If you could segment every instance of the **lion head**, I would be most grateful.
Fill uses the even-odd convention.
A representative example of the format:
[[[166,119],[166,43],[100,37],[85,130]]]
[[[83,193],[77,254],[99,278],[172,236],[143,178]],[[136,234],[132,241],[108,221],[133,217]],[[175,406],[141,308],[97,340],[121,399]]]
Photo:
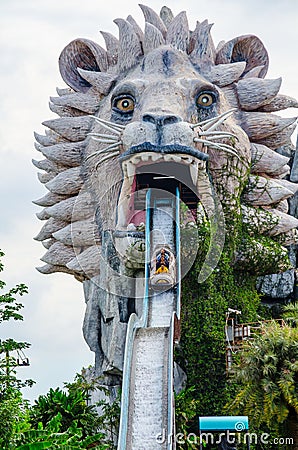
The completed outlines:
[[[241,268],[258,271],[254,264],[255,256],[268,251],[259,237],[266,236],[286,246],[296,241],[295,229],[298,220],[287,214],[287,199],[297,191],[297,185],[285,179],[289,172],[289,159],[277,150],[282,147],[291,147],[290,137],[295,128],[295,118],[284,118],[272,113],[298,105],[294,99],[278,94],[282,79],[265,79],[268,66],[268,54],[263,44],[256,36],[246,35],[221,43],[215,48],[207,21],[197,22],[196,29],[190,32],[185,12],[174,17],[169,9],[164,7],[159,16],[149,7],[141,5],[145,20],[145,30],[141,29],[132,17],[114,20],[119,29],[119,39],[103,31],[106,49],[87,39],[75,39],[62,52],[59,61],[61,76],[70,88],[58,90],[59,96],[51,98],[50,109],[60,117],[43,123],[48,129],[45,136],[36,135],[37,148],[46,158],[33,163],[44,172],[39,177],[49,192],[35,203],[45,208],[37,216],[46,222],[36,239],[41,241],[48,250],[42,259],[47,264],[39,269],[42,273],[67,272],[80,279],[91,278],[100,271],[101,233],[139,231],[144,221],[144,192],[148,187],[170,190],[173,183],[181,187],[181,198],[196,219],[198,203],[202,206],[209,218],[214,214],[215,197],[221,205],[227,234],[237,233],[237,223],[244,223],[251,237],[249,249],[246,244],[236,249],[235,259]],[[280,251],[271,255],[271,265],[261,268],[263,273],[286,268],[284,246]]]

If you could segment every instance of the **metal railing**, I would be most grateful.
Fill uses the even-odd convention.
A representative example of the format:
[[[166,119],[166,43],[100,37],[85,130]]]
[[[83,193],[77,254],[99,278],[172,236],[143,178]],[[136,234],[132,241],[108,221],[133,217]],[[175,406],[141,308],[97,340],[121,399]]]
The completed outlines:
[[[124,358],[123,377],[122,385],[121,404],[121,410],[119,430],[118,445],[118,450],[126,450],[126,443],[128,423],[129,402],[130,386],[131,367],[133,352],[133,347],[137,326],[139,320],[136,314],[132,313],[129,319],[127,330],[125,348]]]
[[[151,190],[149,189],[146,196],[146,230],[145,234],[146,244],[145,275],[145,288],[144,292],[142,314],[139,319],[135,313],[131,315],[128,323],[124,357],[123,377],[121,403],[121,411],[118,444],[118,450],[126,450],[127,446],[127,435],[129,422],[129,408],[130,388],[132,363],[135,337],[138,329],[147,327],[148,323],[149,305],[149,282],[150,272],[151,250],[150,236],[153,210],[151,204]],[[176,299],[175,312],[173,312],[169,329],[169,336],[167,378],[167,407],[168,411],[167,418],[167,434],[169,438],[167,441],[167,450],[173,450],[173,439],[175,428],[174,393],[173,387],[174,383],[173,377],[174,357],[174,348],[175,318],[180,320],[180,227],[180,216],[179,209],[180,197],[178,187],[176,194],[175,217],[175,243],[177,283],[174,289]]]
[[[123,375],[121,401],[121,410],[118,443],[118,450],[125,450],[127,441],[128,420],[130,391],[131,369],[132,362],[134,341],[137,329],[147,326],[149,305],[149,276],[150,272],[149,268],[150,260],[150,242],[151,204],[151,190],[149,189],[146,196],[146,230],[145,234],[146,244],[145,269],[145,290],[143,300],[142,314],[140,318],[134,313],[130,316],[127,329],[124,358]]]

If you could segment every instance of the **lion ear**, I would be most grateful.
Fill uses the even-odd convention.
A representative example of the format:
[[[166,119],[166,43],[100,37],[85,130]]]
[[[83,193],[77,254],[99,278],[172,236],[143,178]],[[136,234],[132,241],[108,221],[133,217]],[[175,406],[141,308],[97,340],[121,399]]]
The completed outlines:
[[[216,58],[216,64],[223,64],[244,61],[246,62],[246,68],[242,75],[242,77],[256,67],[263,66],[260,71],[258,77],[264,78],[268,70],[269,60],[268,54],[261,40],[257,37],[253,35],[242,35],[244,36],[239,36],[225,43],[218,52]]]
[[[91,87],[91,84],[80,75],[77,69],[79,68],[84,70],[97,72],[106,71],[108,66],[107,55],[106,51],[97,44],[90,40],[84,39],[76,39],[69,43],[62,51],[59,58],[59,67],[62,78],[68,85],[76,91],[85,92]]]

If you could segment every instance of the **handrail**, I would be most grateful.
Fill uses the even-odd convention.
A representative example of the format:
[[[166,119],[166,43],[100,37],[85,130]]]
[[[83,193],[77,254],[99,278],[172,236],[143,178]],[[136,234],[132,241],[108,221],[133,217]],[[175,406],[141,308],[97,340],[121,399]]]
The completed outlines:
[[[180,319],[180,315],[181,303],[180,299],[181,295],[181,259],[180,254],[181,256],[180,249],[180,193],[178,187],[176,189],[176,194],[175,217],[175,240],[176,264],[177,278],[176,291],[176,314],[179,321]]]
[[[145,288],[144,292],[142,314],[139,319],[135,313],[132,313],[128,321],[124,357],[121,403],[121,410],[118,443],[117,450],[126,450],[128,423],[129,400],[130,392],[131,366],[133,353],[133,345],[136,332],[138,328],[147,326],[149,305],[149,279],[150,271],[149,267],[150,261],[150,240],[151,204],[151,190],[149,189],[146,196],[146,229],[145,234],[146,246],[145,269]]]
[[[118,445],[117,448],[118,450],[122,450],[126,449],[126,443],[128,423],[129,400],[130,390],[130,383],[131,367],[133,351],[133,347],[134,339],[137,327],[137,324],[139,320],[136,314],[132,313],[129,319],[127,328],[125,348],[124,356],[123,377],[122,385],[121,402],[121,411],[119,429]]]
[[[177,280],[176,287],[176,311],[173,312],[170,325],[169,334],[168,364],[168,402],[167,435],[167,450],[171,450],[175,449],[175,430],[174,421],[175,417],[174,398],[174,375],[173,371],[174,363],[174,344],[175,322],[175,318],[180,319],[180,311],[181,303],[180,299],[181,291],[181,272],[180,249],[180,193],[178,187],[176,189],[175,216],[175,242],[176,264],[176,276]]]
[[[169,339],[168,362],[168,387],[167,391],[168,399],[168,407],[167,430],[167,450],[171,450],[175,448],[174,431],[174,420],[175,416],[174,403],[174,388],[173,390],[174,380],[173,368],[174,366],[174,337],[175,317],[176,313],[173,311],[169,332]]]
[[[152,209],[151,208],[151,189],[149,189],[146,195],[146,217],[145,240],[145,289],[143,303],[142,315],[140,319],[140,326],[144,327],[147,326],[148,319],[149,305],[149,285],[150,271],[151,249],[151,242],[150,238]]]

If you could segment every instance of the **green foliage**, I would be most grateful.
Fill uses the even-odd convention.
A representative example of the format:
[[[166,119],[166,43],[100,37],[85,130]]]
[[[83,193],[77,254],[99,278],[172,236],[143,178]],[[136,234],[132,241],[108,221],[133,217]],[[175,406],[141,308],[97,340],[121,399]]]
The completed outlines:
[[[26,386],[31,387],[34,383],[34,381],[30,379],[24,381],[18,378],[17,379],[17,374],[16,369],[18,366],[17,358],[15,356],[11,356],[11,352],[15,351],[19,351],[24,349],[30,347],[30,344],[26,342],[17,342],[10,338],[0,342],[0,355],[3,354],[4,356],[0,358],[0,399],[3,399],[10,395],[16,389],[20,389]]]
[[[90,390],[95,389],[96,381],[92,380],[90,384],[81,374],[76,376],[75,382],[66,384],[67,393],[60,389],[51,389],[47,395],[39,397],[31,408],[23,401],[20,391],[14,389],[15,399],[10,396],[9,401],[0,402],[0,415],[1,419],[0,436],[0,446],[1,450],[11,449],[16,450],[55,449],[71,450],[92,448],[100,450],[115,448],[115,434],[118,430],[120,411],[120,401],[119,397],[111,404],[107,401],[103,401],[98,404],[102,407],[103,414],[99,417],[94,406],[88,406],[86,402]]]
[[[4,399],[6,395],[10,395],[11,391],[26,386],[32,386],[33,380],[21,381],[16,376],[17,359],[11,355],[11,352],[18,352],[30,347],[30,344],[26,342],[18,342],[11,338],[4,340],[0,340],[0,398]],[[24,317],[20,314],[20,310],[23,308],[23,304],[16,299],[16,295],[21,296],[28,292],[28,288],[24,284],[20,284],[10,289],[6,292],[0,294],[0,324],[9,320],[22,321]],[[0,280],[0,289],[3,290],[7,286],[5,282]],[[0,272],[3,271],[3,265],[0,261]],[[4,257],[4,253],[0,251],[0,257]]]
[[[281,327],[279,323],[272,321],[268,324],[262,325],[262,332],[253,340],[246,342],[239,361],[235,367],[234,378],[238,384],[238,392],[236,396],[227,406],[228,411],[234,413],[248,414],[253,427],[258,430],[269,427],[271,431],[279,434],[282,430],[281,424],[288,425],[287,436],[289,436],[289,430],[291,422],[294,416],[297,425],[298,413],[298,329],[287,325]]]
[[[240,260],[238,263],[240,268],[247,270],[256,275],[264,275],[270,273],[276,273],[280,271],[285,271],[291,268],[292,266],[289,260],[287,249],[271,238],[267,236],[251,236],[248,234],[244,233],[243,237],[238,249],[239,254],[245,255],[244,263]]]
[[[100,378],[92,378],[88,377],[86,369],[82,369],[81,373],[76,375],[74,382],[70,383],[65,383],[65,391],[59,388],[50,390],[47,394],[39,397],[29,411],[30,421],[32,427],[36,430],[40,427],[44,431],[42,439],[50,439],[46,431],[48,430],[58,432],[53,428],[53,424],[58,423],[59,427],[59,433],[62,433],[67,442],[71,439],[72,447],[60,447],[63,448],[89,448],[85,445],[100,449],[108,448],[111,450],[114,446],[119,425],[120,411],[120,394],[112,404],[108,399],[110,394],[109,390],[100,385]],[[106,400],[102,400],[95,405],[88,405],[90,393],[95,390],[99,390],[105,393]],[[51,437],[56,446],[57,435]],[[97,408],[101,410],[102,414],[98,415]],[[30,439],[30,432],[26,433]],[[103,429],[104,433],[98,431]]]
[[[229,255],[225,250],[218,266],[209,278],[203,284],[197,285],[197,277],[201,266],[198,260],[192,270],[183,281],[182,288],[182,310],[181,319],[182,335],[180,348],[176,356],[177,361],[187,373],[188,379],[188,386],[194,386],[194,398],[197,402],[197,414],[204,415],[220,415],[225,404],[233,393],[233,386],[227,382],[225,370],[225,321],[227,308],[241,309],[243,322],[256,320],[260,299],[254,287],[254,280],[240,275],[231,267]]]
[[[65,384],[65,391],[59,388],[50,390],[48,394],[40,396],[31,408],[21,395],[21,387],[33,385],[33,380],[23,381],[17,378],[16,369],[18,365],[17,359],[13,356],[13,352],[21,352],[31,345],[26,342],[18,342],[11,338],[0,341],[0,450],[9,450],[62,449],[67,450],[86,449],[93,448],[99,450],[110,449],[114,447],[115,435],[119,425],[120,405],[119,397],[112,404],[107,400],[99,403],[103,413],[99,418],[96,407],[88,405],[89,393],[96,389],[100,389],[99,380],[93,379],[89,380],[84,369],[76,377],[73,383]],[[27,287],[21,284],[0,295],[0,323],[11,320],[24,320],[20,312],[23,306],[15,297],[27,293]],[[0,281],[0,289],[4,289],[5,281]],[[3,269],[3,265],[0,260],[0,273]],[[0,250],[0,257],[4,255]],[[98,431],[105,430],[105,434]]]
[[[184,390],[175,396],[175,416],[176,434],[180,434],[184,437],[180,441],[184,440],[186,444],[181,444],[177,443],[177,450],[190,450],[198,447],[196,445],[188,441],[187,437],[190,431],[194,418],[195,418],[198,405],[198,401],[194,399],[194,392],[195,388],[193,386],[189,388]]]
[[[15,450],[21,450],[50,449],[60,449],[67,450],[86,449],[93,448],[99,450],[109,449],[108,444],[102,444],[103,434],[99,433],[83,438],[83,430],[78,425],[77,421],[73,421],[71,425],[67,430],[63,431],[61,430],[64,428],[62,415],[59,413],[51,419],[45,428],[42,424],[39,424],[38,428],[33,430],[28,430],[20,435]]]
[[[103,400],[99,401],[96,405],[101,408],[102,412],[98,419],[99,423],[100,429],[104,429],[109,437],[110,450],[111,449],[116,447],[114,443],[118,441],[117,440],[118,433],[120,421],[120,406],[121,392],[119,391],[117,396],[115,400],[111,403],[107,400]],[[99,389],[105,393],[108,400],[110,393],[107,389],[100,385]]]
[[[30,410],[30,422],[35,429],[41,422],[45,428],[55,416],[56,417],[59,413],[61,417],[61,431],[67,431],[76,422],[82,431],[84,437],[94,433],[97,428],[97,423],[98,417],[96,412],[94,406],[88,406],[86,402],[86,396],[81,389],[73,389],[66,392],[59,388],[53,389],[51,388],[47,394],[39,396]]]
[[[15,295],[23,296],[24,294],[28,293],[28,288],[24,284],[20,284],[8,290],[7,292],[0,295],[0,323],[11,320],[11,319],[16,320],[23,320],[23,316],[18,313],[24,306],[16,300]],[[0,280],[0,288],[1,290],[5,288],[6,284],[4,281]],[[0,260],[0,272],[2,272],[4,268],[3,264]],[[0,249],[0,259],[5,255]]]
[[[293,327],[297,327],[298,321],[298,304],[296,303],[292,303],[285,306],[284,305],[282,317],[289,325]]]
[[[21,415],[22,397],[20,393],[16,389],[15,391],[11,391],[9,395],[8,394],[0,400],[0,419],[1,417],[0,426],[0,448],[4,449],[8,448],[7,444],[12,441],[16,433],[17,423],[19,420]]]
[[[0,323],[11,320],[11,319],[18,320],[23,320],[23,316],[18,313],[24,306],[16,300],[15,295],[19,295],[22,296],[26,293],[28,293],[28,288],[24,284],[20,284],[8,290],[7,292],[0,295]],[[5,288],[6,284],[4,281],[0,280],[0,288],[1,290]],[[0,273],[4,268],[3,264],[0,259]],[[1,259],[5,255],[0,249],[0,257]]]
[[[223,415],[225,404],[233,400],[239,388],[239,379],[227,380],[225,368],[226,345],[225,340],[225,321],[228,308],[241,310],[242,314],[240,318],[241,322],[254,322],[260,320],[259,314],[265,318],[271,318],[270,313],[264,310],[260,302],[260,298],[256,290],[256,276],[263,273],[276,272],[276,267],[284,270],[290,267],[287,252],[278,242],[272,239],[258,234],[256,230],[250,230],[243,224],[239,211],[228,208],[225,212],[225,228],[230,231],[226,236],[226,241],[220,260],[215,269],[205,282],[198,284],[198,276],[206,258],[212,237],[212,227],[205,221],[200,219],[197,224],[198,228],[199,249],[195,263],[188,274],[182,281],[181,341],[180,346],[176,352],[176,360],[187,373],[187,387],[193,387],[192,396],[187,396],[189,404],[194,400],[196,415]],[[197,432],[197,419],[184,403],[185,419],[183,433],[190,431]],[[236,249],[239,257],[235,265],[235,253]],[[245,272],[242,266],[242,261],[245,261]],[[238,410],[241,414],[245,412]]]
[[[228,308],[232,308],[243,311],[241,318],[243,322],[256,321],[260,303],[260,299],[255,288],[255,277],[239,272],[233,266],[235,250],[241,237],[239,222],[239,217],[229,217],[230,222],[230,228],[234,230],[232,235],[227,236],[226,243],[218,264],[209,277],[202,283],[198,284],[198,277],[207,255],[212,237],[212,228],[205,220],[198,224],[198,234],[200,242],[197,258],[191,270],[182,281],[181,341],[180,346],[176,352],[176,360],[185,371],[187,375],[187,389],[184,393],[179,404],[178,415],[179,428],[185,437],[189,432],[198,433],[198,415],[222,415],[224,406],[228,400],[234,396],[235,388],[234,384],[228,382],[226,374],[225,321]],[[187,443],[181,448],[190,449],[192,444]]]
[[[90,392],[99,391],[103,394],[103,399],[99,401],[94,406],[101,411],[101,414],[97,415],[96,425],[98,429],[105,431],[105,442],[109,443],[110,449],[115,448],[115,443],[117,440],[120,418],[120,408],[121,392],[119,391],[115,399],[111,402],[111,393],[108,388],[102,385],[102,381],[101,377],[88,376],[88,369],[83,368],[80,374],[77,374],[73,383],[66,383],[65,385],[69,391],[80,389],[84,394],[87,401],[89,400]]]
[[[28,428],[27,419],[27,404],[23,399],[20,389],[25,386],[30,386],[34,383],[31,379],[23,381],[17,377],[16,367],[18,366],[16,357],[11,355],[12,352],[17,352],[29,347],[31,345],[26,342],[18,342],[11,338],[4,340],[0,340],[0,435],[0,445],[1,449],[5,449],[10,448],[10,443],[14,442],[16,436],[19,430]],[[27,288],[24,284],[20,284],[0,294],[0,324],[12,320],[20,321],[24,319],[20,312],[23,306],[17,299],[16,296],[21,296],[28,292]],[[4,289],[6,285],[5,282],[0,280],[0,290]],[[3,271],[3,265],[0,260],[0,272]],[[0,251],[0,257],[4,257],[4,253]]]

